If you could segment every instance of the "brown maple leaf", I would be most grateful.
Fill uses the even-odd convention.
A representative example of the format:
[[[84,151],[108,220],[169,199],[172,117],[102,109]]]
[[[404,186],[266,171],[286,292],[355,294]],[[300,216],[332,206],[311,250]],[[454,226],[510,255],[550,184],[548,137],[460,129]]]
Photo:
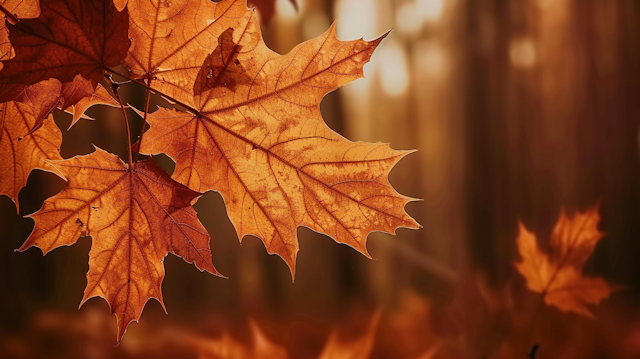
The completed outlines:
[[[388,145],[349,141],[333,131],[322,120],[319,104],[325,94],[363,75],[362,68],[385,35],[373,41],[339,41],[335,33],[335,24],[323,35],[299,45],[288,54],[281,56],[268,49],[262,40],[255,14],[249,11],[241,27],[220,34],[216,49],[209,55],[193,80],[184,81],[193,88],[182,87],[182,94],[192,93],[191,99],[183,104],[190,112],[162,109],[146,116],[151,128],[142,141],[141,152],[148,154],[166,153],[177,162],[173,178],[197,191],[215,190],[221,193],[226,202],[229,215],[241,240],[246,235],[254,235],[262,239],[269,253],[278,254],[286,261],[294,276],[296,255],[298,251],[297,227],[304,226],[328,235],[338,242],[348,244],[368,256],[365,243],[369,232],[376,231],[394,233],[397,227],[418,228],[418,224],[404,211],[404,206],[413,199],[398,194],[389,184],[387,176],[392,167],[410,151],[391,150]],[[190,52],[184,52],[182,58],[190,58]],[[218,4],[236,3],[230,0]]]
[[[57,169],[44,160],[61,160],[59,150],[62,140],[62,134],[49,114],[48,119],[41,124],[41,128],[37,131],[32,131],[37,121],[32,108],[26,104],[15,102],[0,103],[0,193],[9,196],[19,212],[18,194],[25,185],[30,172],[35,169],[40,169],[58,174]]]
[[[116,156],[97,148],[94,153],[65,160],[49,162],[68,179],[68,186],[60,193],[44,202],[42,209],[30,216],[36,223],[32,233],[19,250],[23,251],[32,246],[38,246],[45,254],[58,247],[72,245],[82,236],[91,235],[93,239],[89,261],[88,283],[82,302],[99,295],[107,300],[118,321],[118,340],[119,342],[131,321],[137,321],[146,302],[151,298],[155,298],[164,306],[160,287],[164,276],[163,259],[169,252],[181,257],[201,270],[219,275],[211,261],[210,238],[190,204],[202,195],[174,181],[150,159],[136,163],[131,169]]]
[[[552,232],[550,242],[550,253],[543,253],[538,247],[535,235],[527,230],[522,223],[519,223],[519,234],[517,242],[522,261],[514,265],[527,281],[528,288],[533,291],[542,295],[547,305],[554,306],[565,312],[571,311],[587,317],[593,317],[592,313],[588,310],[587,305],[597,305],[618,288],[600,277],[586,277],[582,275],[582,268],[592,254],[596,244],[604,236],[597,228],[600,218],[597,205],[582,213],[576,213],[574,217],[569,219],[563,210],[559,219]]]
[[[4,67],[0,73],[0,102],[18,100],[23,88],[51,78],[59,80],[62,84],[62,95],[65,107],[73,105],[83,97],[91,95],[104,74],[104,68],[119,65],[125,57],[130,45],[128,37],[128,15],[126,10],[118,13],[111,0],[49,0],[42,3],[40,16],[34,19],[23,20],[14,25],[8,24],[9,38],[16,56],[4,62]]]

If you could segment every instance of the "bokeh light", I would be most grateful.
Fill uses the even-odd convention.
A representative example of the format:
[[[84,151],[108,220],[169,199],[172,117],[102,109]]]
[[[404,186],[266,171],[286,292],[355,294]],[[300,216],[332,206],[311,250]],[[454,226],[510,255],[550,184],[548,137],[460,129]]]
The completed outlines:
[[[525,69],[530,68],[534,66],[536,62],[536,50],[532,40],[528,38],[519,38],[521,39],[516,39],[511,42],[509,50],[509,57],[512,65],[517,68]]]
[[[297,12],[294,6],[290,0],[275,0],[276,13],[279,18],[283,20],[293,20],[297,18],[302,13],[304,6],[304,0],[295,0],[298,6],[298,10]]]
[[[420,31],[422,27],[423,23],[423,18],[422,14],[416,4],[412,2],[404,2],[398,9],[396,13],[396,26],[399,32],[403,34],[413,36],[417,35]]]
[[[337,35],[342,40],[352,40],[362,38],[371,39],[381,35],[376,33],[376,2],[373,0],[338,0],[335,7],[338,24],[337,27]]]
[[[377,63],[379,71],[383,91],[390,96],[397,96],[405,93],[409,85],[409,77],[406,54],[404,49],[401,44],[395,41],[390,41],[379,49],[379,55]]]
[[[443,12],[445,4],[443,0],[417,0],[417,10],[423,17],[425,21],[434,22],[438,20],[441,16]]]

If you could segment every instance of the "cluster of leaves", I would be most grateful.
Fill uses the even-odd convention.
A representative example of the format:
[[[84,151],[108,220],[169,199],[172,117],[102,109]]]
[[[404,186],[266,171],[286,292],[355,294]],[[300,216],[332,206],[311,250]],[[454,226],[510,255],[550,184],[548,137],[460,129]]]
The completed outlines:
[[[106,298],[118,320],[118,341],[132,320],[138,320],[146,302],[153,297],[163,304],[161,286],[164,275],[163,258],[171,252],[201,270],[220,276],[211,261],[210,238],[191,205],[206,191],[220,191],[226,203],[228,214],[239,236],[253,235],[262,239],[268,252],[284,258],[294,276],[298,243],[295,229],[302,225],[351,246],[368,256],[365,240],[371,231],[395,232],[398,227],[416,228],[420,227],[403,209],[413,199],[398,194],[386,179],[391,168],[410,151],[396,151],[385,145],[349,141],[327,127],[320,114],[319,104],[325,94],[362,76],[362,69],[384,36],[373,41],[338,41],[333,24],[327,32],[282,56],[272,52],[263,42],[257,16],[242,0],[226,0],[216,3],[206,0],[49,0],[40,4],[35,0],[0,0],[0,8],[5,15],[0,24],[0,191],[18,204],[17,197],[33,168],[49,171],[66,179],[69,185],[60,193],[45,201],[41,210],[29,216],[35,220],[34,230],[19,251],[38,246],[45,254],[59,246],[72,245],[82,236],[93,236],[84,301],[96,296]],[[603,234],[598,231],[598,208],[594,207],[569,219],[563,212],[552,234],[549,255],[540,250],[535,237],[521,224],[517,242],[522,261],[515,264],[531,290],[541,294],[546,304],[592,317],[586,305],[597,304],[618,288],[599,278],[583,277],[582,269]],[[84,156],[62,159],[59,152],[62,136],[51,114],[61,110],[73,114],[72,126],[85,116],[84,111],[95,104],[119,107],[128,130],[127,111],[118,89],[125,84],[136,84],[146,92],[144,109],[134,110],[150,128],[137,136],[137,143],[129,145],[127,162],[101,149]],[[153,155],[164,153],[177,163],[171,177],[150,158],[139,159],[140,155]],[[177,106],[149,111],[150,97],[156,93]],[[120,84],[112,80],[112,75],[126,80]],[[117,70],[123,64],[127,73]]]
[[[220,191],[226,203],[228,214],[239,236],[254,235],[262,239],[268,252],[284,258],[294,276],[298,243],[295,229],[302,225],[351,246],[368,256],[365,241],[371,231],[394,233],[398,227],[416,228],[420,227],[403,209],[413,199],[398,194],[386,180],[390,169],[410,151],[393,151],[387,144],[351,142],[330,129],[322,119],[318,106],[324,95],[359,77],[383,36],[373,41],[338,41],[334,24],[323,34],[294,48],[289,54],[279,55],[266,48],[256,14],[243,0],[225,0],[215,3],[209,0],[46,0],[0,0],[5,19],[0,25],[0,153],[0,194],[6,194],[17,204],[17,196],[32,169],[51,171],[69,182],[63,191],[45,201],[41,210],[29,216],[35,220],[34,230],[19,251],[38,246],[45,254],[58,247],[72,245],[82,236],[92,236],[87,285],[82,303],[95,296],[105,297],[118,321],[118,342],[132,320],[138,321],[145,303],[152,297],[162,303],[161,283],[164,276],[163,258],[171,252],[204,271],[219,275],[211,260],[210,239],[191,205],[206,191]],[[128,132],[130,125],[119,87],[133,83],[146,90],[146,102],[137,112],[150,127],[132,147],[130,140],[127,162],[99,148],[90,154],[63,160],[58,151],[63,138],[52,117],[54,110],[73,113],[73,124],[83,117],[87,107],[98,104],[120,107]],[[150,158],[138,160],[139,155],[152,155],[165,153],[177,163],[171,177]],[[149,112],[149,100],[154,93],[177,105]],[[112,75],[126,79],[120,84],[112,80]],[[121,64],[129,71],[117,72]]]

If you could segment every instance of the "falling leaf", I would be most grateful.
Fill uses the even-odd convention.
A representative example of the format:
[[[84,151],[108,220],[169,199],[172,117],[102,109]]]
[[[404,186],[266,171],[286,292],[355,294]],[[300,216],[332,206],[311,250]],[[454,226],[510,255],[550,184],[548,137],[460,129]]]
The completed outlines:
[[[416,228],[420,227],[404,210],[404,206],[413,199],[398,194],[389,184],[387,176],[392,167],[411,151],[397,151],[382,143],[351,142],[331,130],[322,120],[319,105],[325,94],[362,76],[364,66],[384,36],[373,41],[339,41],[335,33],[335,24],[323,35],[299,45],[286,55],[276,55],[264,45],[254,13],[249,15],[242,27],[222,32],[215,48],[193,79],[185,82],[194,86],[190,89],[183,88],[183,94],[192,93],[192,98],[184,104],[190,112],[161,109],[146,116],[151,128],[143,139],[140,152],[148,154],[165,153],[177,162],[173,179],[197,191],[213,190],[221,193],[227,204],[227,210],[241,240],[246,234],[262,238],[268,252],[278,254],[287,262],[293,277],[298,249],[297,227],[304,226],[328,235],[338,242],[347,244],[368,256],[365,239],[372,230],[394,233],[397,227]],[[189,58],[191,53],[185,52],[182,57]]]
[[[41,2],[41,15],[35,19],[25,19],[14,25],[8,25],[10,42],[15,50],[15,57],[4,62],[4,67],[0,73],[0,101],[15,100],[24,87],[52,78],[59,80],[63,85],[63,93],[73,92],[74,99],[65,98],[65,106],[73,105],[82,97],[90,95],[104,75],[104,68],[118,66],[125,57],[130,45],[127,34],[128,26],[128,15],[126,10],[118,13],[111,0],[49,0]],[[79,86],[73,83],[84,80],[91,84],[89,92],[85,90],[83,94],[78,94],[77,89],[86,87],[86,85]]]
[[[587,317],[594,317],[586,305],[597,305],[618,288],[600,277],[586,277],[582,275],[583,267],[592,254],[596,245],[603,235],[597,228],[600,218],[597,205],[582,213],[576,213],[574,217],[569,219],[563,210],[559,219],[552,232],[550,242],[550,253],[543,253],[537,244],[535,235],[527,230],[522,223],[519,223],[519,235],[517,241],[518,249],[523,261],[515,263],[516,268],[525,278],[529,289],[542,295],[547,305],[554,306],[565,312],[571,311]]]
[[[55,173],[59,173],[52,165],[44,160],[61,160],[59,150],[62,140],[62,135],[50,115],[38,131],[32,131],[36,123],[36,118],[31,108],[26,104],[14,102],[0,103],[0,193],[9,196],[19,210],[18,195],[20,191],[26,184],[28,176],[32,170],[39,169]]]
[[[174,181],[150,159],[139,162],[131,169],[117,157],[97,148],[94,153],[65,160],[49,162],[68,179],[68,186],[60,193],[44,202],[42,209],[30,216],[36,223],[32,233],[19,250],[23,251],[33,246],[39,247],[45,254],[58,247],[73,245],[80,237],[91,235],[93,239],[89,262],[88,282],[82,303],[93,297],[98,296],[105,298],[118,319],[118,342],[122,337],[130,322],[138,320],[145,304],[150,298],[155,298],[164,306],[160,287],[164,276],[163,258],[170,252],[197,266],[200,270],[219,275],[211,261],[210,238],[190,204],[201,195]]]

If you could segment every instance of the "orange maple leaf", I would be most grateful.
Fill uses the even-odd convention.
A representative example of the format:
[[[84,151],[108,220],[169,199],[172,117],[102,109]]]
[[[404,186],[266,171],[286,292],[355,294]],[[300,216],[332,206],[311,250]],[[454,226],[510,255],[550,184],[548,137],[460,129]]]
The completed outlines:
[[[13,23],[17,23],[20,19],[24,19],[37,18],[40,14],[39,0],[0,0],[0,13],[1,11],[6,19]]]
[[[57,170],[45,160],[61,160],[59,150],[62,140],[62,134],[54,122],[52,116],[49,115],[46,121],[42,122],[39,131],[32,131],[37,121],[32,108],[26,104],[15,102],[0,103],[0,193],[9,196],[19,212],[18,194],[25,185],[30,172],[35,169],[40,169],[58,174]]]
[[[173,178],[197,191],[215,190],[221,193],[227,204],[227,211],[241,240],[246,235],[254,235],[262,239],[268,252],[278,254],[286,261],[294,275],[298,244],[296,231],[298,226],[305,226],[355,248],[367,256],[366,239],[371,231],[394,233],[397,227],[416,228],[420,227],[404,210],[404,206],[413,199],[398,194],[389,184],[387,176],[392,167],[410,151],[397,151],[382,143],[351,142],[331,130],[322,119],[318,105],[325,94],[363,75],[362,68],[385,35],[373,41],[339,41],[335,33],[335,24],[323,35],[299,45],[286,55],[275,54],[264,45],[254,12],[246,12],[241,27],[227,30],[220,35],[215,50],[206,58],[198,73],[183,82],[182,94],[190,93],[190,100],[182,103],[190,112],[162,109],[146,116],[151,127],[141,143],[141,153],[152,154],[165,153],[177,161]],[[191,58],[190,52],[183,52],[181,58]],[[161,92],[166,83],[157,89],[154,82],[151,87]]]
[[[7,20],[11,23],[16,24],[20,19],[37,18],[40,14],[39,0],[0,0],[0,11],[5,15],[0,17],[0,71],[3,67],[2,61],[12,58],[15,54],[14,50],[9,41],[9,31],[6,25]]]
[[[107,300],[118,321],[118,342],[122,337],[130,322],[138,320],[145,304],[151,298],[155,298],[164,306],[160,287],[164,276],[163,259],[169,252],[181,257],[201,270],[219,275],[211,261],[210,238],[190,204],[202,195],[174,181],[151,159],[136,163],[134,168],[130,168],[116,156],[97,148],[94,153],[60,161],[49,162],[68,179],[68,186],[60,193],[44,202],[42,209],[30,216],[36,223],[32,233],[19,250],[23,251],[32,246],[38,246],[45,254],[58,247],[72,245],[82,236],[91,235],[93,239],[89,262],[88,282],[82,302],[99,295]]]
[[[42,209],[31,216],[37,224],[20,251],[36,245],[46,253],[55,248],[75,243],[80,236],[93,236],[87,287],[83,302],[96,295],[106,298],[118,319],[118,341],[131,321],[137,320],[147,300],[154,297],[162,303],[160,287],[164,272],[162,260],[170,251],[201,269],[218,275],[211,262],[208,236],[190,205],[207,189],[222,192],[228,212],[241,240],[246,235],[260,236],[268,251],[284,258],[294,275],[298,245],[296,228],[303,225],[353,247],[368,256],[365,239],[372,230],[393,233],[399,227],[416,228],[420,227],[403,209],[412,199],[397,193],[386,179],[393,166],[410,151],[394,151],[386,144],[350,142],[330,129],[320,116],[319,103],[326,94],[363,75],[363,67],[386,34],[374,41],[339,41],[335,35],[335,23],[325,34],[298,46],[287,55],[278,55],[265,46],[255,12],[247,8],[245,0],[225,0],[215,3],[208,0],[116,0],[52,0],[43,3],[40,16],[32,20],[19,20],[7,26],[10,44],[0,76],[0,101],[19,101],[32,111],[33,120],[26,133],[35,137],[42,122],[56,107],[74,114],[73,126],[94,103],[121,107],[129,135],[130,128],[118,87],[133,80],[148,88],[143,117],[152,126],[141,143],[141,152],[152,154],[165,152],[178,162],[172,179],[150,160],[135,163],[130,142],[128,166],[116,156],[98,149],[92,154],[66,160],[43,162],[68,178],[68,188],[45,202]],[[107,77],[116,98],[97,83],[122,62],[132,73],[122,85]],[[186,112],[164,109],[148,114],[149,99],[152,92],[178,104]]]
[[[69,126],[69,129],[81,119],[93,120],[94,119],[85,115],[85,111],[91,107],[97,105],[103,105],[113,107],[120,107],[120,105],[116,99],[99,83],[98,86],[93,94],[87,97],[84,97],[74,105],[70,106],[65,112],[69,113],[73,116],[72,121]]]
[[[170,2],[159,0],[130,1],[127,6],[130,16],[130,27],[129,34],[133,42],[124,63],[134,78],[142,79],[157,92],[189,105],[193,105],[192,100],[193,83],[205,59],[216,46],[218,37],[228,28],[237,28],[251,11],[247,9],[245,0],[227,0],[216,3],[206,0],[177,0]]]
[[[597,205],[583,213],[576,213],[574,217],[569,219],[563,210],[559,219],[552,232],[550,242],[550,254],[544,253],[538,247],[535,235],[527,230],[522,223],[519,223],[519,235],[517,241],[518,249],[523,261],[514,264],[517,269],[527,281],[528,288],[533,291],[542,295],[547,305],[554,306],[565,312],[572,311],[584,316],[593,318],[593,314],[588,310],[587,305],[597,305],[618,288],[600,277],[584,277],[581,272],[584,265],[591,256],[596,245],[603,235],[597,228],[600,219]]]
[[[18,100],[23,88],[51,78],[59,80],[62,84],[62,95],[65,107],[73,105],[83,97],[90,95],[104,75],[104,68],[119,65],[125,57],[130,45],[128,37],[128,15],[126,11],[118,12],[110,0],[50,0],[42,3],[40,16],[34,19],[23,20],[14,25],[8,25],[10,43],[15,50],[15,56],[4,62],[4,67],[0,73],[0,102]]]

